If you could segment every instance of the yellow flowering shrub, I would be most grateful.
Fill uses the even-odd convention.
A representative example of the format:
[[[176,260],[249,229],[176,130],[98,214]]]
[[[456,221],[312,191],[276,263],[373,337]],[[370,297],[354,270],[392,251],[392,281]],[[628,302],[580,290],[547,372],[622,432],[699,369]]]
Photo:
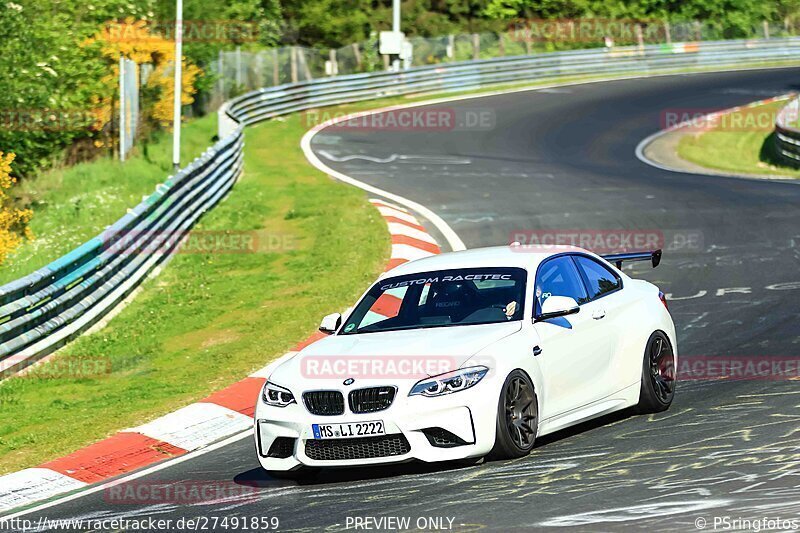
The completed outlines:
[[[9,254],[20,245],[25,238],[32,240],[33,236],[28,226],[33,213],[30,209],[19,209],[9,205],[7,191],[16,183],[16,179],[11,176],[11,164],[16,154],[10,153],[5,154],[0,150],[0,265],[4,262]]]
[[[147,21],[129,18],[124,21],[113,21],[108,23],[91,38],[84,42],[85,46],[99,45],[102,54],[114,64],[110,72],[103,80],[112,91],[118,82],[119,70],[118,63],[120,55],[132,60],[138,64],[152,64],[153,70],[146,82],[146,87],[157,95],[151,106],[143,105],[143,110],[149,112],[149,117],[165,127],[171,126],[173,114],[174,82],[173,70],[174,50],[174,42],[151,32]],[[182,80],[181,101],[184,106],[193,103],[196,90],[195,83],[202,73],[200,68],[182,57]],[[111,109],[110,102],[97,101],[106,114],[103,118],[107,123],[111,118]]]

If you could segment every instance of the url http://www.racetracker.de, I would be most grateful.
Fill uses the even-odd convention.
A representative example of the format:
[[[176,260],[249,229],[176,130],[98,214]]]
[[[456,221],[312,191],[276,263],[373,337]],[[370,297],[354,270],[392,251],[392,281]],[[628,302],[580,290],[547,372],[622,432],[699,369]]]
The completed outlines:
[[[0,519],[0,532],[9,531],[25,533],[29,532],[60,531],[274,531],[280,529],[280,522],[277,517],[261,516],[240,517],[236,516],[217,516],[212,515],[173,519],[148,517],[135,518],[59,519],[51,519],[43,516],[35,519],[18,518]]]

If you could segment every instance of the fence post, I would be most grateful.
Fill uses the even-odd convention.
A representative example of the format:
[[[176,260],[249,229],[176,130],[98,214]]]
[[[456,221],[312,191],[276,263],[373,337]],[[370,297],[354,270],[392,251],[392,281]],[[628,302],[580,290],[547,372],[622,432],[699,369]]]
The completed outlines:
[[[263,65],[263,58],[262,53],[264,53],[260,51],[255,53],[254,62],[254,67],[255,87],[259,88],[264,86]]]
[[[298,47],[297,54],[299,62],[302,67],[305,80],[306,81],[313,79],[312,75],[305,56],[305,51],[302,47]]]
[[[360,71],[362,68],[362,59],[358,43],[353,43],[352,46],[355,59],[357,68]]]
[[[218,86],[218,90],[221,97],[225,100],[226,98],[224,91],[224,81],[225,77],[223,57],[223,51],[219,49],[218,56],[218,71],[219,75]]]
[[[272,52],[273,58],[273,86],[276,86],[280,84],[280,78],[279,59],[278,48],[273,48]]]
[[[479,59],[480,55],[480,39],[479,34],[473,32],[472,37],[473,55],[473,59],[475,60]]]
[[[297,52],[295,46],[290,46],[290,59],[291,83],[297,83],[298,79],[297,60]]]
[[[235,51],[236,59],[235,63],[236,67],[235,80],[236,78],[237,91],[242,85],[242,69],[241,50],[240,46],[237,46]]]
[[[532,34],[531,29],[529,24],[526,24],[524,34],[524,39],[526,52],[527,56],[532,54]]]
[[[455,36],[452,34],[447,35],[446,56],[449,59],[453,59],[455,55]]]
[[[636,24],[635,28],[636,30],[636,35],[638,47],[641,53],[644,49],[644,41],[642,28],[640,24]]]
[[[764,38],[769,40],[770,36],[769,25],[767,20],[764,20],[763,23]]]
[[[504,57],[505,55],[505,48],[504,35],[501,31],[498,34],[498,53],[500,57]]]
[[[337,52],[336,49],[330,49],[329,54],[329,58],[331,65],[331,76],[336,76],[338,73]]]
[[[671,39],[670,24],[668,21],[664,21],[665,37],[666,42],[667,44],[671,44]]]
[[[119,62],[119,157],[120,161],[125,161],[125,131],[126,127],[125,120],[125,109],[126,105],[125,90],[125,59],[123,55],[120,55]]]

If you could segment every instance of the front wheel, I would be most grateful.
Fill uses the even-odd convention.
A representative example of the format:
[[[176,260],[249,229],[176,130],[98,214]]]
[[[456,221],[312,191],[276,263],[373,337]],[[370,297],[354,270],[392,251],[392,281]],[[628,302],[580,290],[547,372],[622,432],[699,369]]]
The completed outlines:
[[[650,337],[647,343],[643,361],[642,376],[639,402],[637,406],[637,411],[642,414],[659,412],[667,410],[670,406],[674,398],[676,381],[675,358],[670,342],[664,333],[656,330]]]
[[[538,417],[538,408],[536,396],[532,382],[526,374],[519,370],[514,370],[507,377],[501,391],[498,403],[495,444],[488,456],[489,459],[507,459],[523,457],[528,454],[534,445],[537,431]]]

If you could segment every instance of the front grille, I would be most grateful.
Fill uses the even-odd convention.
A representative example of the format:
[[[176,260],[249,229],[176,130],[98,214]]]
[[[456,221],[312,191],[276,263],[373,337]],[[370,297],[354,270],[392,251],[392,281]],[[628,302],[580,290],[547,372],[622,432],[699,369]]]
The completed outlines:
[[[421,430],[426,437],[431,445],[435,447],[446,448],[454,447],[464,445],[468,443],[453,433],[440,427],[432,427]]]
[[[307,440],[305,446],[305,453],[311,460],[330,461],[377,458],[403,455],[409,453],[410,446],[404,435],[400,434],[359,438],[337,439]]]
[[[356,413],[368,413],[380,411],[387,409],[393,402],[397,389],[392,386],[383,386],[379,387],[367,388],[354,390],[349,393],[348,400],[351,412]]]
[[[344,413],[344,398],[341,392],[337,391],[311,391],[303,394],[303,399],[308,411],[315,415],[328,416],[340,415]]]
[[[294,451],[295,438],[287,437],[277,437],[273,442],[268,452],[268,457],[277,458],[286,458],[291,457]]]

